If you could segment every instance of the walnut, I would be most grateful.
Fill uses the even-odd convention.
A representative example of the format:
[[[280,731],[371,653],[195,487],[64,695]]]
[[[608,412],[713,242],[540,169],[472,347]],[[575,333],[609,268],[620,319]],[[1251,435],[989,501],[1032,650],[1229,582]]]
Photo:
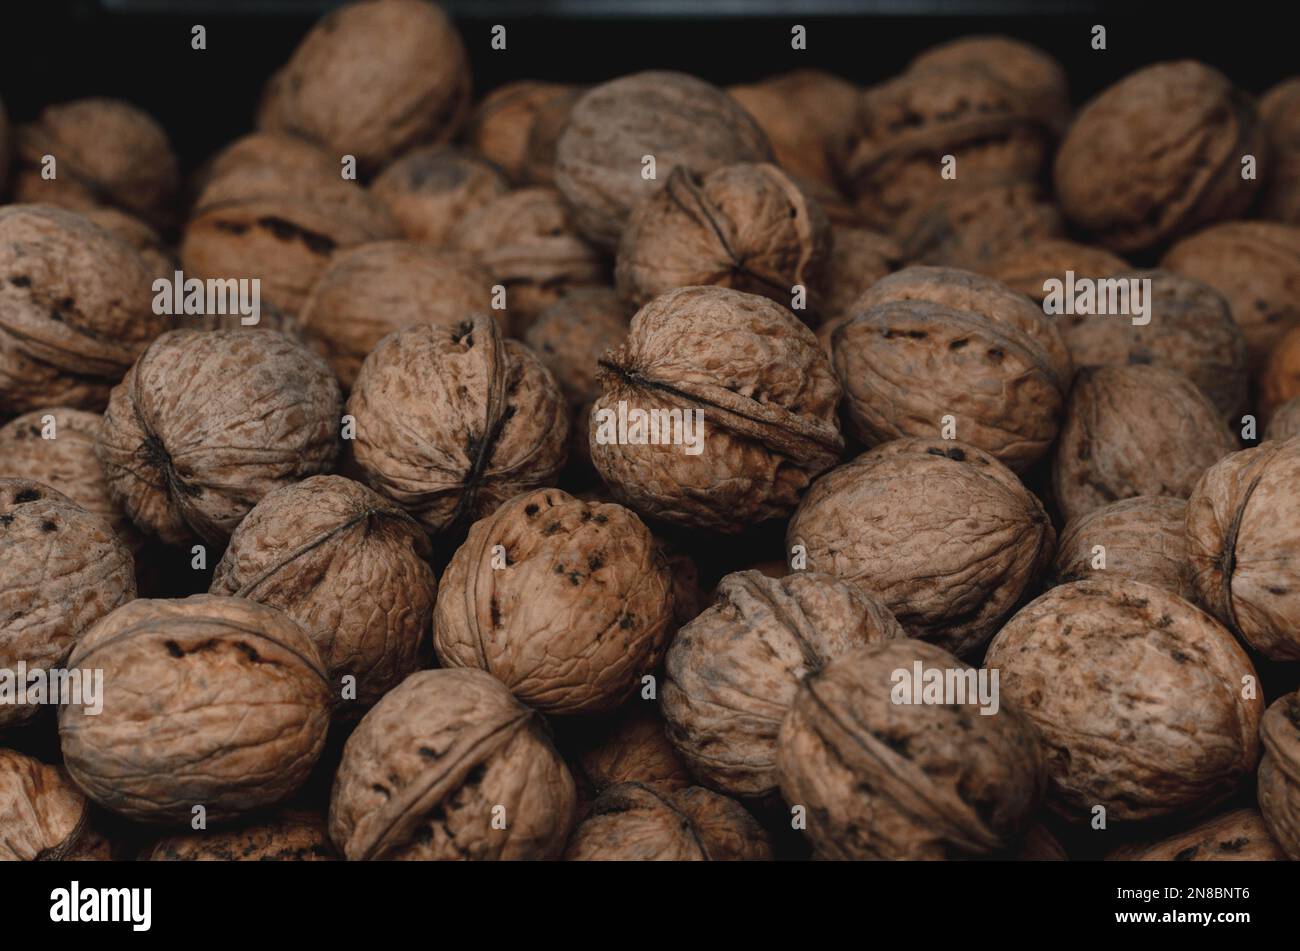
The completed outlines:
[[[466,51],[456,28],[441,8],[423,0],[369,0],[350,3],[325,15],[302,40],[268,92],[258,121],[261,129],[299,135],[335,153],[355,155],[362,170],[374,170],[418,144],[448,141],[459,129],[469,111],[471,80]]]
[[[1262,366],[1282,336],[1291,328],[1300,324],[1300,228],[1269,222],[1229,222],[1205,229],[1175,244],[1162,259],[1161,267],[1204,282],[1222,293],[1228,300],[1233,317],[1245,336],[1253,368]]]
[[[49,765],[14,750],[0,749],[0,861],[109,860],[107,844],[95,831],[90,822],[89,803],[61,767]]]
[[[1235,437],[1223,423],[1221,413],[1192,381],[1177,372],[1156,367],[1127,365],[1085,368],[1076,375],[1051,467],[1055,501],[1068,521],[1114,501],[1145,495],[1186,498],[1203,472],[1238,447]]]
[[[141,350],[165,327],[152,314],[151,275],[136,250],[76,213],[43,205],[0,206],[0,419],[50,405],[102,411],[111,390],[123,377]]]
[[[493,164],[470,152],[439,146],[430,146],[410,151],[387,167],[371,184],[371,193],[384,202],[405,238],[437,246],[446,245],[454,227],[466,216],[508,192],[509,184],[504,174]]]
[[[767,837],[759,823],[739,803],[699,786],[676,790],[629,782],[608,787],[595,801],[587,818],[576,828],[564,856],[567,861],[737,861],[771,860],[772,856]]]
[[[556,191],[549,188],[525,188],[500,197],[462,219],[451,232],[449,245],[470,254],[507,289],[508,308],[525,329],[539,313],[571,288],[605,283],[605,266],[599,255],[575,233],[569,212]]]
[[[159,233],[145,221],[113,208],[96,208],[81,213],[91,222],[129,244],[140,254],[148,272],[155,280],[159,278],[173,279],[177,264],[175,253],[164,241]]]
[[[1111,861],[1284,861],[1287,857],[1270,835],[1262,815],[1254,808],[1241,808],[1225,812],[1167,838],[1128,844],[1111,852],[1105,859]]]
[[[1189,601],[1196,601],[1195,587],[1192,583],[1185,531],[1186,504],[1182,499],[1156,496],[1137,496],[1102,506],[1068,522],[1062,531],[1051,571],[1050,583],[1061,584],[1111,575],[1138,581],[1167,590]]]
[[[370,706],[424,663],[430,652],[429,636],[437,584],[428,562],[430,547],[422,528],[396,505],[359,484],[338,476],[315,476],[271,492],[254,507],[236,529],[216,570],[210,593],[248,598],[280,609],[301,626],[315,644],[336,688],[335,695],[355,700],[354,708]]]
[[[1057,434],[1071,372],[1070,360],[1055,328],[1030,302],[992,279],[959,270],[915,267],[903,270],[878,281],[854,304],[854,316],[837,326],[830,336],[833,368],[845,390],[845,416],[854,434],[868,446],[899,437],[937,434],[952,422],[960,439],[990,452],[1018,472],[1045,455]]]
[[[172,203],[179,187],[179,163],[165,131],[150,115],[130,103],[114,99],[88,98],[44,108],[38,120],[17,129],[17,171],[14,184],[14,201],[50,204],[81,212],[105,206],[118,208],[161,228],[175,223]],[[56,177],[47,179],[42,175],[46,154],[54,156]]]
[[[573,824],[576,797],[573,779],[553,745],[540,715],[517,701],[499,681],[480,670],[429,670],[413,674],[388,694],[368,713],[346,743],[332,793],[330,812],[330,836],[347,859],[558,859]]]
[[[801,545],[809,570],[830,573],[880,597],[911,636],[930,640],[957,654],[968,654],[986,642],[1017,603],[1027,594],[1051,559],[1056,535],[1042,506],[1011,471],[986,452],[963,443],[939,439],[912,438],[888,442],[821,477],[804,498],[787,528],[787,550]]]
[[[497,677],[522,701],[543,712],[559,714],[606,713],[631,698],[662,657],[673,628],[672,575],[650,532],[633,513],[615,504],[583,502],[557,489],[541,489],[516,496],[471,527],[466,542],[457,550],[441,579],[434,624],[434,644],[442,666],[482,668]]]
[[[575,104],[556,148],[555,184],[574,210],[574,220],[581,233],[598,246],[612,251],[634,206],[665,182],[675,166],[684,165],[703,175],[723,165],[771,160],[771,147],[757,123],[732,97],[700,79],[679,72],[647,71],[622,77],[590,89]],[[646,155],[654,160],[654,178],[643,177]]]
[[[960,190],[940,189],[929,201],[918,201],[897,223],[894,230],[907,259],[917,263],[984,271],[993,260],[1010,249],[1036,246],[1039,241],[1058,239],[1063,234],[1063,222],[1057,207],[1043,200],[1037,183],[1015,182]]]
[[[192,201],[197,199],[212,181],[237,171],[256,170],[260,168],[274,168],[281,173],[281,181],[267,180],[277,192],[292,189],[292,179],[299,177],[318,180],[324,177],[340,177],[341,167],[339,160],[316,145],[297,137],[278,133],[254,132],[237,139],[204,161],[192,175],[188,185]]]
[[[785,802],[806,808],[809,835],[819,857],[834,859],[928,860],[988,855],[1006,849],[1019,835],[1037,807],[1043,791],[1043,765],[1038,738],[1030,722],[1005,703],[990,716],[983,696],[945,697],[942,703],[927,702],[900,690],[900,677],[957,676],[963,688],[978,673],[937,646],[907,638],[883,641],[853,650],[803,678],[780,732],[776,766]]]
[[[552,375],[531,351],[515,341],[504,340],[494,318],[476,312],[454,327],[423,325],[404,328],[383,339],[362,364],[345,411],[356,418],[355,461],[371,486],[406,509],[432,533],[462,530],[471,521],[486,515],[516,494],[552,482],[562,468],[568,431],[567,408]]]
[[[574,288],[543,311],[524,334],[524,341],[553,374],[568,402],[575,407],[593,400],[601,393],[596,381],[599,360],[606,351],[619,345],[626,337],[630,325],[627,309],[613,289],[602,287]],[[587,430],[584,426],[579,434],[585,444]]]
[[[825,268],[823,308],[827,319],[818,330],[819,339],[823,339],[823,328],[828,338],[837,318],[851,318],[853,305],[870,287],[890,273],[902,267],[905,259],[902,250],[894,239],[865,228],[837,225],[831,225],[831,251]]]
[[[1268,423],[1264,438],[1279,441],[1291,439],[1300,436],[1300,396],[1296,396],[1281,406],[1273,413]]]
[[[906,635],[890,611],[878,598],[832,576],[800,571],[775,581],[754,570],[724,576],[713,605],[680,630],[667,654],[661,704],[670,739],[696,776],[712,787],[733,796],[761,797],[776,790],[776,737],[801,681],[839,656],[865,644]]]
[[[1264,753],[1260,767],[1258,791],[1259,805],[1268,830],[1290,859],[1300,861],[1300,693],[1292,693],[1274,702],[1264,715],[1260,730]]]
[[[1063,239],[1045,239],[1008,248],[982,266],[981,271],[1040,304],[1049,292],[1045,286],[1049,280],[1066,281],[1066,271],[1073,271],[1076,277],[1095,279],[1130,270],[1130,265],[1121,258],[1106,250]]]
[[[569,99],[580,87],[548,82],[522,80],[501,85],[478,104],[467,124],[466,139],[478,152],[503,169],[515,183],[525,182],[525,167],[529,159],[529,140],[538,113],[548,104],[557,99]]]
[[[112,495],[138,527],[169,544],[181,544],[196,536],[209,544],[222,545],[249,510],[273,488],[331,469],[338,451],[341,399],[337,383],[322,360],[276,331],[247,329],[218,331],[177,330],[164,334],[148,348],[112,394],[96,448]]]
[[[1205,224],[1241,215],[1252,201],[1258,182],[1241,174],[1242,155],[1259,154],[1265,143],[1252,101],[1217,70],[1196,61],[1184,60],[1147,66],[1107,88],[1082,108],[1062,143],[1055,160],[1054,176],[1060,207],[1073,224],[1093,234],[1099,243],[1120,253],[1151,248]]]
[[[72,646],[95,621],[137,596],[132,554],[104,520],[46,485],[24,478],[0,478],[0,669],[11,673],[11,688],[24,681],[19,663],[32,672],[61,668]],[[42,704],[58,698],[26,696],[23,704],[12,699],[0,705],[0,729],[31,719]]]
[[[1204,613],[1170,592],[1124,578],[1096,578],[1055,587],[1018,612],[992,641],[983,666],[1001,672],[1001,699],[1033,720],[1044,740],[1052,806],[1068,818],[1084,822],[1101,805],[1112,822],[1195,813],[1228,797],[1253,772],[1259,753],[1258,727],[1263,702],[1245,686],[1259,680],[1250,660],[1228,631]]]
[[[664,722],[654,703],[634,699],[616,715],[591,721],[574,755],[577,766],[587,784],[597,793],[620,783],[633,783],[676,790],[692,785],[691,775],[666,736]]]
[[[681,165],[673,169],[662,189],[640,204],[632,213],[618,247],[616,281],[620,294],[637,308],[677,286],[714,285],[762,295],[790,307],[796,284],[816,294],[830,250],[830,225],[820,208],[780,169],[770,164],[725,165],[703,176]]]
[[[1300,77],[1286,80],[1273,87],[1263,95],[1258,104],[1259,113],[1270,148],[1272,168],[1268,175],[1260,208],[1261,216],[1294,225],[1300,225]]]
[[[1259,411],[1266,420],[1284,403],[1300,395],[1300,323],[1279,340],[1259,380]]]
[[[699,568],[695,560],[690,554],[664,539],[656,537],[655,543],[670,571],[673,608],[673,621],[671,626],[674,636],[681,626],[695,619],[712,602],[712,596],[707,594],[701,586]]]
[[[587,91],[587,87],[574,86],[565,88],[557,95],[547,98],[536,110],[529,128],[524,162],[521,175],[522,181],[528,184],[553,187],[555,182],[555,166],[558,142],[568,123],[574,104]]]
[[[334,255],[301,307],[300,321],[305,339],[327,359],[343,387],[352,388],[365,357],[391,332],[408,326],[428,324],[444,328],[458,327],[474,312],[492,313],[508,332],[510,321],[504,312],[491,310],[493,276],[465,255],[406,241],[383,241],[359,245]]]
[[[590,447],[595,466],[618,499],[645,514],[697,528],[733,533],[755,523],[788,515],[811,480],[836,462],[843,447],[834,410],[841,391],[813,334],[786,309],[765,298],[724,288],[692,287],[672,291],[647,304],[634,316],[627,342],[601,360],[598,381],[604,390],[593,407]],[[673,428],[667,413],[683,413],[680,446],[671,430],[652,443],[644,428],[634,431],[630,411],[659,412],[660,430]],[[697,437],[697,450],[690,454],[686,439]],[[701,423],[688,433],[688,418]],[[620,414],[630,421],[625,428],[618,421]]]
[[[329,838],[325,815],[310,811],[287,809],[268,818],[210,831],[184,833],[168,836],[155,843],[143,857],[149,861],[335,861],[338,857]]]
[[[1271,442],[1230,455],[1204,473],[1190,494],[1187,512],[1188,549],[1193,581],[1202,603],[1260,653],[1274,660],[1300,660],[1300,498],[1295,490],[1300,483],[1300,439]]]
[[[297,624],[278,610],[245,599],[197,595],[181,600],[135,600],[104,617],[78,640],[69,660],[70,667],[103,671],[102,709],[97,715],[81,703],[60,706],[59,727],[67,769],[79,786],[99,804],[136,821],[179,824],[191,821],[196,806],[202,806],[208,822],[224,821],[281,801],[304,783],[324,744],[331,703],[330,681],[313,643]]]

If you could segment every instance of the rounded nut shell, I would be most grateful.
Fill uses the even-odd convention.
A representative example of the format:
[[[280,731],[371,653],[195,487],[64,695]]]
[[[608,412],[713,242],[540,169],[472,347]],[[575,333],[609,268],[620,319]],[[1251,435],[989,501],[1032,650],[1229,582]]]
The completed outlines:
[[[664,721],[655,702],[633,700],[614,717],[598,719],[572,756],[584,780],[597,793],[617,784],[633,782],[654,787],[661,786],[676,790],[692,785],[692,777],[666,735]]]
[[[1168,838],[1153,842],[1136,843],[1122,847],[1106,856],[1107,861],[1283,861],[1287,858],[1270,834],[1259,811],[1251,807],[1225,812]]]
[[[503,195],[509,190],[509,183],[504,174],[492,163],[470,152],[435,145],[412,150],[388,166],[371,185],[371,193],[385,203],[404,238],[437,246],[445,245],[455,226],[466,216]]]
[[[523,339],[552,373],[571,406],[578,406],[594,400],[601,392],[596,380],[599,361],[606,351],[618,346],[627,336],[630,318],[626,307],[612,289],[600,287],[574,289],[545,309],[526,331]],[[582,443],[586,443],[586,429],[581,432]]]
[[[1193,603],[1197,599],[1187,552],[1186,525],[1186,503],[1181,499],[1152,496],[1141,496],[1115,502],[1093,510],[1067,523],[1062,531],[1050,574],[1051,584],[1061,584],[1101,577],[1115,576],[1145,583],[1171,592]]]
[[[1269,359],[1259,383],[1259,411],[1264,418],[1269,419],[1279,407],[1288,401],[1300,396],[1300,324],[1281,338]]]
[[[529,158],[529,139],[539,111],[557,99],[567,99],[579,88],[562,84],[530,80],[520,80],[497,87],[477,105],[467,124],[466,141],[479,153],[504,170],[514,183],[525,182],[524,170]]]
[[[1057,238],[1018,245],[1005,250],[983,266],[980,271],[1003,283],[1012,290],[1027,296],[1040,306],[1050,289],[1049,281],[1066,282],[1068,271],[1073,271],[1076,277],[1095,279],[1130,270],[1130,266],[1121,258],[1107,250]]]
[[[90,827],[87,799],[70,779],[64,769],[50,765],[13,750],[0,749],[0,861],[106,860],[110,858],[106,842]]]
[[[1267,828],[1289,858],[1300,861],[1300,693],[1292,693],[1274,702],[1265,713],[1260,731],[1265,753],[1260,766],[1258,792],[1259,804]]]
[[[858,299],[874,284],[903,265],[904,257],[902,250],[893,239],[868,229],[832,224],[831,252],[827,262],[823,309],[827,320],[822,326],[828,333],[832,328],[827,325],[839,318],[852,317],[852,309]],[[818,329],[819,340],[823,335],[822,329]]]
[[[270,818],[230,828],[169,836],[156,843],[145,857],[149,861],[333,861],[338,858],[329,837],[324,816],[313,812],[286,810]]]

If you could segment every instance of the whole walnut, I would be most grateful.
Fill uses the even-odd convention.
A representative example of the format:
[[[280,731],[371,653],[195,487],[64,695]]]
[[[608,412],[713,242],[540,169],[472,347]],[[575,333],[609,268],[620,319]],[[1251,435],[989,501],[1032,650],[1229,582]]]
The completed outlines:
[[[567,126],[574,105],[588,89],[584,86],[566,87],[559,95],[550,97],[540,104],[533,116],[528,132],[524,163],[521,173],[522,181],[527,184],[553,187],[555,182],[555,165],[559,139]]]
[[[111,857],[105,840],[95,832],[90,821],[88,801],[62,768],[46,764],[14,750],[0,749],[0,861],[107,860]]]
[[[1194,603],[1197,597],[1192,580],[1185,533],[1186,503],[1182,499],[1157,496],[1139,496],[1107,504],[1069,521],[1062,530],[1050,573],[1050,583],[1060,584],[1109,576],[1126,578],[1164,589]]]
[[[457,531],[519,493],[552,483],[564,464],[568,425],[567,406],[550,372],[531,351],[514,340],[504,340],[495,319],[476,312],[455,326],[423,325],[403,328],[383,339],[367,357],[357,377],[345,411],[356,419],[355,461],[371,486],[406,509],[431,533]]]
[[[632,783],[678,790],[693,784],[691,776],[666,735],[664,722],[655,703],[634,699],[614,716],[595,719],[591,722],[574,755],[575,765],[585,781],[597,793],[620,783]]]
[[[106,405],[110,390],[120,381],[142,349],[165,327],[152,313],[151,275],[139,254],[125,242],[74,213],[48,206],[19,204],[0,207],[0,419],[51,405],[99,411]]]
[[[841,225],[832,225],[830,254],[825,267],[823,305],[826,319],[818,330],[819,339],[823,339],[823,327],[828,335],[836,319],[851,317],[853,305],[870,287],[890,273],[902,267],[905,259],[902,250],[894,239],[868,229]]]
[[[1296,490],[1300,482],[1300,438],[1281,442],[1271,442],[1232,454],[1206,471],[1189,495],[1187,514],[1188,549],[1193,581],[1202,603],[1257,651],[1274,660],[1300,660],[1300,497]]]
[[[224,543],[249,510],[272,489],[332,469],[338,449],[341,401],[338,385],[323,360],[274,330],[209,331],[175,330],[160,336],[142,355],[112,395],[99,435],[97,453],[113,497],[139,528],[169,544],[180,544],[196,537],[215,546]]]
[[[491,310],[493,277],[464,254],[439,250],[409,241],[384,241],[358,245],[334,256],[303,303],[299,318],[305,338],[326,358],[344,388],[352,388],[363,362],[385,336],[401,328],[426,324],[446,328],[458,327],[474,312],[492,313],[509,330],[509,319],[503,312]]]
[[[1259,771],[1258,788],[1259,806],[1268,830],[1290,859],[1300,861],[1300,691],[1280,698],[1269,707],[1263,718],[1260,731],[1264,752]]]
[[[524,341],[552,373],[570,405],[577,406],[594,400],[601,392],[596,380],[599,361],[606,351],[618,346],[627,335],[629,328],[628,310],[614,290],[606,287],[587,287],[572,289],[544,310],[525,332]],[[586,428],[581,431],[582,442],[586,442]]]
[[[1293,77],[1274,86],[1261,97],[1258,104],[1259,113],[1270,148],[1272,168],[1266,178],[1260,210],[1263,217],[1300,226],[1300,77]]]
[[[1278,342],[1259,380],[1259,411],[1266,420],[1282,405],[1300,395],[1300,324],[1297,324]]]
[[[81,213],[91,222],[128,243],[139,253],[149,274],[156,280],[161,277],[173,281],[177,263],[175,253],[152,226],[141,219],[114,208],[95,208]]]
[[[606,283],[605,266],[599,255],[576,234],[567,208],[554,188],[525,188],[501,196],[459,221],[449,237],[449,245],[472,256],[507,289],[508,308],[524,328],[570,288]]]
[[[99,804],[131,819],[161,823],[188,823],[200,805],[209,823],[230,819],[279,802],[303,785],[322,749],[330,716],[331,683],[314,645],[301,628],[281,611],[246,599],[197,595],[179,600],[135,600],[106,616],[80,638],[70,655],[69,667],[102,672],[101,712],[76,702],[59,707],[59,728],[67,770],[80,787]]]
[[[376,169],[414,146],[428,142],[447,142],[459,129],[469,111],[471,79],[465,48],[455,26],[441,8],[424,0],[367,0],[348,4],[325,15],[303,39],[275,80],[259,119],[259,128],[298,135],[340,155],[353,154],[364,171]]]
[[[341,171],[340,161],[317,145],[295,136],[271,132],[253,132],[235,140],[204,161],[192,174],[187,184],[191,205],[212,181],[239,170],[255,170],[259,168],[274,168],[281,173],[279,182],[267,179],[275,190],[282,191],[292,188],[292,179],[299,177],[318,180],[324,177],[339,178]]]
[[[1259,754],[1258,727],[1263,704],[1249,685],[1259,681],[1251,662],[1229,632],[1208,615],[1167,591],[1124,578],[1096,578],[1055,587],[1018,612],[991,642],[983,667],[1001,672],[1001,699],[1033,720],[1044,741],[1052,806],[1068,818],[1084,822],[1101,805],[1110,821],[1132,821],[1197,812],[1226,798],[1253,773]]]
[[[995,260],[1009,249],[1037,246],[1037,242],[1061,238],[1064,226],[1061,215],[1054,205],[1044,200],[1038,184],[1030,182],[1013,182],[959,190],[941,189],[929,200],[918,201],[896,224],[893,233],[898,239],[907,259],[916,263],[960,268],[983,272]]]
[[[429,637],[437,584],[427,560],[431,554],[428,539],[420,526],[395,504],[355,482],[339,476],[315,476],[271,492],[254,507],[236,529],[217,568],[209,593],[247,598],[278,608],[299,624],[315,644],[336,689],[335,695],[354,701],[353,709],[368,707],[421,666],[430,654]]]
[[[485,669],[508,687],[519,700],[542,712],[556,714],[606,713],[630,699],[661,660],[673,627],[672,575],[654,539],[636,515],[616,504],[584,502],[554,488],[519,494],[476,523],[447,566],[440,583],[434,623],[434,643],[441,666]]]
[[[1099,244],[1120,252],[1151,249],[1200,226],[1240,215],[1251,203],[1259,181],[1241,175],[1242,156],[1260,155],[1265,143],[1252,100],[1215,69],[1191,59],[1148,65],[1107,88],[1080,110],[1056,155],[1054,175],[1058,201],[1071,223],[1093,234]]]
[[[733,796],[759,797],[775,791],[777,735],[801,681],[840,656],[866,644],[906,636],[891,612],[878,598],[830,575],[801,571],[773,580],[756,571],[743,571],[722,578],[713,605],[681,629],[668,650],[661,702],[669,737],[696,777],[714,788]]]
[[[598,381],[604,390],[593,406],[590,444],[593,463],[618,500],[644,514],[696,528],[733,533],[755,523],[788,515],[811,480],[837,462],[843,446],[835,411],[841,391],[813,333],[784,308],[766,298],[718,287],[687,287],[670,292],[650,302],[634,316],[626,342],[601,360]],[[661,422],[656,434],[617,422],[636,409]],[[681,413],[681,431],[674,433],[670,413]],[[690,419],[697,421],[693,438],[687,427]],[[696,437],[696,450],[686,442]]]
[[[1018,838],[1036,809],[1044,789],[1043,764],[1037,735],[1029,721],[1005,703],[991,709],[973,686],[978,672],[933,644],[905,638],[879,642],[846,653],[803,679],[780,731],[776,763],[781,790],[787,804],[806,808],[808,834],[819,857],[831,859],[930,860],[988,855],[1005,849]],[[936,675],[959,684],[964,694],[944,696],[943,703],[922,699],[922,683]]]
[[[469,119],[466,130],[466,141],[479,153],[504,170],[514,183],[523,183],[529,156],[530,136],[538,114],[549,102],[569,100],[580,87],[550,82],[522,80],[504,84],[489,94],[477,105]]]
[[[1201,474],[1239,446],[1222,420],[1222,414],[1191,380],[1179,373],[1156,366],[1123,366],[1088,367],[1077,372],[1052,462],[1052,485],[1057,506],[1068,521],[1112,502],[1137,496],[1168,496],[1186,499]]]
[[[180,833],[163,838],[152,846],[144,857],[149,861],[333,861],[339,859],[329,837],[325,815],[310,811],[287,809],[268,818],[209,831]]]
[[[347,740],[332,792],[329,820],[332,839],[347,859],[466,860],[554,859],[560,857],[574,820],[576,797],[573,779],[551,740],[541,715],[516,700],[498,680],[480,670],[453,669],[418,672],[383,697]]]
[[[574,220],[581,234],[601,248],[614,249],[634,206],[657,190],[677,165],[684,165],[702,175],[728,164],[770,161],[771,147],[758,124],[737,102],[720,89],[683,72],[649,71],[625,76],[594,87],[575,103],[556,150],[555,184],[574,211]],[[646,155],[654,160],[654,178],[644,177]]]
[[[1291,328],[1300,325],[1300,227],[1260,221],[1236,221],[1207,228],[1175,244],[1162,259],[1161,267],[1201,281],[1215,288],[1227,298],[1234,319],[1244,334],[1253,368],[1262,366],[1283,335]]]
[[[1300,396],[1291,399],[1276,410],[1272,415],[1268,423],[1264,439],[1269,440],[1287,440],[1300,436]]]
[[[503,172],[490,162],[471,152],[440,146],[428,146],[410,151],[384,169],[371,185],[371,193],[384,202],[402,234],[407,239],[437,246],[446,244],[455,226],[466,216],[508,192],[510,185]]]
[[[17,128],[17,172],[14,184],[15,202],[46,203],[82,212],[105,206],[120,209],[161,228],[175,223],[172,203],[180,185],[179,164],[165,130],[148,113],[125,101],[103,98],[88,98],[46,107],[35,122]],[[55,177],[47,179],[44,174],[46,155],[55,157]]]
[[[780,169],[770,164],[725,165],[703,176],[681,165],[672,170],[663,188],[634,209],[619,243],[615,276],[620,295],[634,306],[641,307],[654,298],[678,287],[712,285],[762,295],[790,307],[796,285],[817,293],[830,250],[830,225],[820,208]]]
[[[631,781],[609,787],[593,802],[589,814],[575,830],[563,858],[569,861],[753,861],[772,860],[771,850],[762,827],[745,808],[733,800],[698,786],[672,790]]]
[[[888,442],[821,477],[804,498],[787,527],[787,550],[801,545],[809,570],[832,574],[880,597],[910,636],[930,640],[955,653],[966,655],[982,646],[1035,583],[1052,558],[1056,535],[1044,508],[1011,471],[986,452],[963,443],[939,439],[912,438]]]
[[[1029,297],[1040,305],[1048,293],[1047,282],[1053,280],[1065,283],[1068,271],[1073,271],[1077,279],[1084,277],[1094,280],[1132,269],[1122,258],[1106,250],[1059,238],[1040,240],[1010,247],[982,266],[981,272],[999,280],[1013,290]]]
[[[1105,857],[1109,861],[1283,861],[1288,858],[1271,836],[1259,811],[1252,808],[1241,808],[1225,812],[1165,839],[1135,843],[1120,847]]]
[[[26,683],[19,666],[24,664],[30,674],[62,667],[72,647],[97,620],[137,596],[132,554],[104,520],[46,485],[23,478],[0,478],[0,669],[10,673],[11,685]],[[40,704],[59,698],[27,695],[23,704],[13,699],[0,705],[0,730],[36,716]]]

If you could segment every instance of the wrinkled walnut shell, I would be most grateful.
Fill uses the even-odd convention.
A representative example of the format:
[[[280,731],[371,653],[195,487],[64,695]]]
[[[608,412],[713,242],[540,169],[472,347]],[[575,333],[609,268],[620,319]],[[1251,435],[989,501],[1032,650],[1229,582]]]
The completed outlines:
[[[1269,421],[1265,434],[1265,439],[1283,441],[1300,436],[1300,396],[1297,396],[1281,406],[1274,412]]]
[[[1067,523],[1061,533],[1049,580],[1054,585],[1100,577],[1117,576],[1159,587],[1194,603],[1197,597],[1192,580],[1186,540],[1186,504],[1182,499],[1154,496],[1141,496],[1112,503],[1093,510]]]
[[[596,380],[599,358],[623,341],[629,330],[628,310],[613,289],[601,287],[573,289],[544,310],[524,334],[524,341],[552,373],[571,406],[577,406],[594,400],[601,392]],[[585,445],[587,431],[584,426],[580,434]]]
[[[384,202],[404,237],[410,240],[440,246],[446,244],[455,226],[468,215],[509,191],[507,178],[495,165],[470,152],[444,147],[430,146],[410,151],[388,166],[371,184],[371,193]]]
[[[827,261],[824,285],[823,308],[826,320],[818,331],[819,340],[833,329],[832,322],[839,318],[851,318],[853,305],[872,286],[887,275],[903,266],[904,258],[902,250],[894,239],[868,229],[833,224],[830,256]]]
[[[1277,344],[1259,381],[1259,412],[1264,419],[1269,419],[1280,406],[1288,401],[1300,396],[1300,324],[1290,330]]]
[[[1229,811],[1197,824],[1189,829],[1160,841],[1135,843],[1120,847],[1105,857],[1107,861],[1283,861],[1287,857],[1271,836],[1260,812],[1251,807]]]
[[[16,751],[0,749],[0,861],[41,861],[109,859],[107,845],[91,828],[88,801],[60,767],[46,764]]]
[[[332,861],[339,859],[329,838],[324,814],[297,810],[286,810],[269,818],[229,828],[180,834],[167,837],[156,843],[144,857],[149,861]]]
[[[1061,238],[1064,226],[1061,215],[1054,205],[1044,201],[1037,183],[1015,182],[958,190],[940,189],[932,199],[919,201],[897,222],[894,231],[908,260],[921,264],[961,268],[982,272],[1000,255],[1011,249],[1036,246],[1037,242]]]
[[[1292,693],[1274,702],[1265,713],[1260,731],[1265,753],[1260,766],[1258,793],[1260,807],[1266,826],[1290,859],[1300,861],[1300,693]]]
[[[129,244],[139,253],[148,272],[155,281],[159,278],[174,279],[174,273],[177,268],[177,260],[174,252],[151,225],[140,219],[114,208],[97,208],[83,212],[84,216],[99,227]]]
[[[1063,239],[1047,239],[1008,248],[981,268],[982,272],[1002,282],[1012,290],[1027,296],[1040,306],[1049,291],[1044,287],[1050,279],[1065,283],[1067,271],[1073,271],[1076,277],[1094,279],[1108,276],[1131,269],[1127,262],[1109,251]]]

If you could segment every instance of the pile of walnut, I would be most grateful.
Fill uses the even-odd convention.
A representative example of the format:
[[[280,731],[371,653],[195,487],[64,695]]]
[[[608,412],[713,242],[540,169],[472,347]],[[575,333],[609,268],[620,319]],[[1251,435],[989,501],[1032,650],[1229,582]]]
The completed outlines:
[[[1300,858],[1300,78],[1256,98],[1198,62],[1154,63],[1073,109],[1063,69],[1047,53],[1006,37],[962,39],[921,53],[904,73],[864,89],[814,69],[725,90],[678,72],[645,72],[586,87],[526,80],[475,97],[464,42],[446,14],[423,0],[368,0],[329,13],[268,81],[252,132],[183,177],[163,127],[132,104],[99,98],[52,105],[28,121],[0,123],[0,415],[0,858],[317,859]],[[158,315],[154,280],[258,279],[262,317]],[[1052,313],[1049,281],[1139,281],[1133,314]],[[66,671],[88,689],[46,704],[16,702],[18,670],[26,688]]]

